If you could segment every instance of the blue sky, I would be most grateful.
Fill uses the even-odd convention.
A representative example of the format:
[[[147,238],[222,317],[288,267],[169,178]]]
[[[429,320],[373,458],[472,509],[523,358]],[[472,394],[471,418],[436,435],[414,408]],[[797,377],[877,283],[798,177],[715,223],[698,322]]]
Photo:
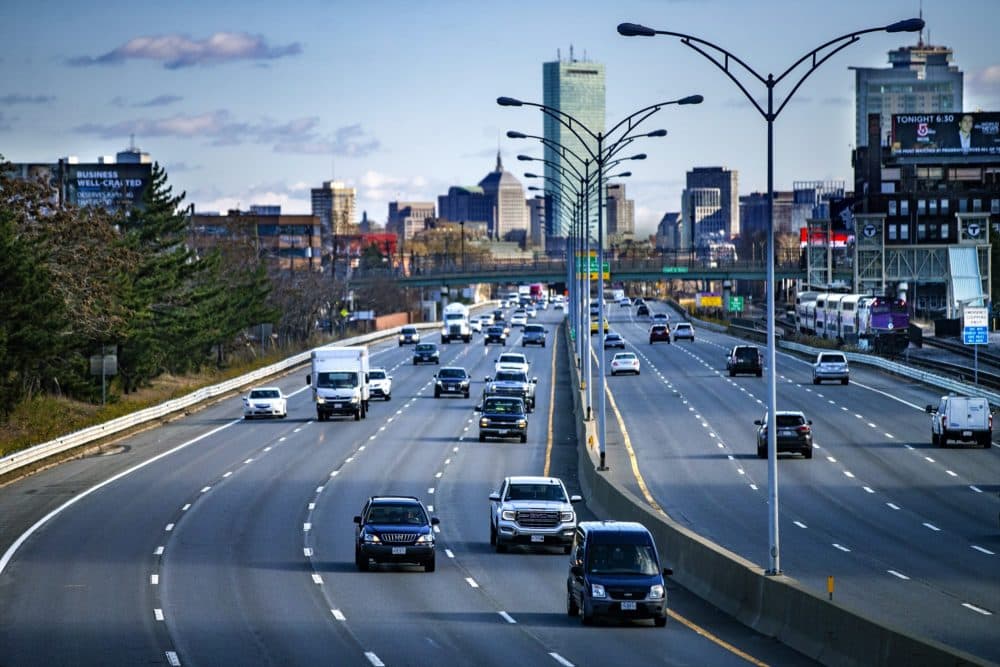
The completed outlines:
[[[633,166],[626,190],[636,203],[637,232],[650,233],[664,212],[678,209],[686,171],[695,166],[724,166],[739,171],[740,194],[766,190],[766,124],[736,87],[706,60],[673,38],[621,38],[614,28],[624,20],[691,34],[724,46],[762,73],[780,73],[810,49],[841,34],[918,15],[921,0],[673,0],[453,2],[449,0],[260,3],[243,1],[149,3],[106,1],[93,3],[5,0],[0,7],[0,153],[13,162],[51,161],[72,154],[87,162],[127,147],[132,132],[137,145],[168,169],[171,184],[204,211],[278,202],[285,212],[309,212],[309,189],[334,178],[358,187],[359,209],[384,222],[389,200],[434,200],[452,184],[474,184],[493,168],[498,144],[506,166],[521,178],[526,168],[514,158],[519,153],[541,155],[539,144],[504,138],[509,128],[541,135],[541,114],[536,110],[497,107],[497,95],[542,101],[542,63],[573,51],[607,65],[607,120],[616,121],[645,106],[698,92],[706,97],[702,106],[668,107],[649,120],[649,129],[667,128],[669,136],[633,144],[650,158]],[[836,55],[808,79],[775,123],[775,187],[788,190],[794,180],[851,180],[850,153],[854,140],[854,66],[886,67],[886,51],[916,41],[915,35],[873,33]],[[955,49],[954,61],[965,73],[965,110],[1000,111],[1000,51],[995,48],[1000,15],[999,0],[922,0],[928,41]]]

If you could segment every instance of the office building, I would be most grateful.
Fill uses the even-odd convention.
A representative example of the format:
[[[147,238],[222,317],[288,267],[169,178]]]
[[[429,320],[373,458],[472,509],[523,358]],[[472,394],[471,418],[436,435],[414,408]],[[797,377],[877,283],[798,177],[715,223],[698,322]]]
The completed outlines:
[[[479,222],[492,223],[492,205],[480,186],[451,186],[446,195],[438,196],[438,214],[441,219],[451,221]]]
[[[688,238],[683,239],[680,249],[691,249],[698,245],[700,239],[710,237],[717,240],[728,240],[726,233],[727,218],[724,214],[722,207],[722,192],[717,188],[704,188],[687,188],[682,194],[682,217],[687,223],[685,231],[689,234]]]
[[[539,195],[535,197],[527,200],[527,204],[529,217],[529,224],[527,244],[537,250],[544,251],[546,248],[546,233],[545,200],[544,196]]]
[[[324,234],[335,234],[342,235],[351,232],[355,221],[356,209],[356,189],[346,186],[343,182],[335,181],[324,181],[322,188],[313,188],[311,192],[312,214],[319,216]]]
[[[411,239],[415,233],[425,228],[426,220],[435,218],[435,204],[431,202],[403,202],[393,201],[388,204],[388,216],[386,230],[405,239]]]
[[[710,214],[704,209],[697,217],[692,207],[684,206],[682,212],[684,219],[690,222],[688,231],[692,236],[686,240],[686,245],[691,246],[695,245],[698,235],[710,233],[719,236],[724,240],[729,240],[740,233],[738,178],[738,172],[729,170],[724,167],[697,167],[686,173],[686,190],[718,190],[718,211]],[[714,205],[708,193],[698,193],[691,196],[691,206],[695,208]]]
[[[505,240],[509,237],[516,237],[523,240],[528,233],[529,217],[523,185],[512,173],[504,169],[499,151],[494,170],[490,172],[475,186],[452,186],[447,194],[438,198],[440,219],[453,222],[486,222],[488,237],[498,240]]]
[[[603,64],[587,60],[576,60],[571,46],[568,61],[557,55],[557,61],[543,63],[543,104],[555,108],[573,117],[595,134],[605,132],[605,68]],[[543,122],[543,136],[547,140],[543,156],[550,164],[545,165],[546,187],[557,193],[579,190],[579,180],[563,185],[563,177],[559,167],[571,173],[575,170],[582,172],[584,168],[572,156],[562,154],[549,143],[553,141],[582,158],[586,158],[597,151],[596,141],[591,140],[585,145],[555,119],[545,115]],[[571,222],[566,215],[569,206],[559,206],[555,201],[560,195],[550,194],[546,214],[549,236],[568,236]],[[596,212],[593,217],[596,225]]]
[[[625,185],[620,183],[607,184],[606,227],[607,235],[620,237],[634,235],[635,226],[634,213],[634,201],[626,198]]]
[[[655,246],[658,251],[675,251],[682,247],[684,238],[683,223],[681,212],[666,212],[661,219],[658,225],[655,237]]]
[[[869,146],[867,118],[869,114],[879,114],[882,135],[879,143],[886,144],[891,132],[891,115],[896,114],[917,114],[943,112],[959,112],[963,110],[963,73],[952,62],[953,50],[948,47],[924,44],[922,31],[916,45],[901,47],[888,53],[890,68],[874,68],[852,67],[855,72],[856,103],[856,147]]]

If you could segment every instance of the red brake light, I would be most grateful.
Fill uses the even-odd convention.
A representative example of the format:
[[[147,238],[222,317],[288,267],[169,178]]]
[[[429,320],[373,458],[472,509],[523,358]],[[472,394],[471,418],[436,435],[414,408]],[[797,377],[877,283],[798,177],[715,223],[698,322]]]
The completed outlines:
[[[797,431],[800,433],[807,433],[811,430],[809,425],[801,425],[797,427]]]

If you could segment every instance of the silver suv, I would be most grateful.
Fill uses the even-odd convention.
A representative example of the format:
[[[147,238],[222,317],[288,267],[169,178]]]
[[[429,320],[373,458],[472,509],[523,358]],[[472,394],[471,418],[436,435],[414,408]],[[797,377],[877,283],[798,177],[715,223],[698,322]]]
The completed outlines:
[[[535,405],[535,390],[538,379],[534,377],[529,379],[525,372],[520,370],[498,370],[495,376],[487,376],[483,396],[484,402],[487,396],[511,396],[523,399],[528,412],[533,412]]]
[[[813,384],[818,385],[824,380],[832,380],[839,381],[844,385],[849,384],[849,372],[848,363],[845,355],[840,352],[820,352],[812,366],[812,380]]]
[[[498,552],[505,552],[510,544],[520,544],[532,546],[560,546],[567,555],[571,551],[577,520],[572,504],[583,500],[579,495],[569,496],[560,478],[529,476],[506,477],[496,492],[490,494],[490,542]]]

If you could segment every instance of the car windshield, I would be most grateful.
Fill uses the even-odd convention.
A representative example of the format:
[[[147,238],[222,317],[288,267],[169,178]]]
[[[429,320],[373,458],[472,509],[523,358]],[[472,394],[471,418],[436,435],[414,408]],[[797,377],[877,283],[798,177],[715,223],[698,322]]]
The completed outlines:
[[[486,401],[484,408],[484,412],[500,414],[523,414],[522,402],[518,400],[491,399]]]
[[[649,545],[629,544],[598,544],[592,545],[587,564],[588,572],[602,574],[635,574],[651,576],[658,573],[653,547]]]
[[[371,507],[368,517],[368,523],[383,524],[427,525],[427,520],[423,508],[413,504],[376,504]]]
[[[525,359],[517,355],[501,355],[498,360],[498,363],[503,364],[521,364],[525,363]]]
[[[500,371],[496,373],[495,381],[502,382],[526,382],[526,377],[523,372],[507,371]]]
[[[467,375],[466,370],[459,368],[443,368],[438,372],[438,377],[444,379],[464,379]]]
[[[737,359],[751,361],[756,359],[758,355],[758,351],[754,348],[737,348],[735,355]]]
[[[420,344],[416,346],[415,351],[422,352],[433,352],[435,349],[433,344]]]
[[[503,333],[503,327],[497,326],[492,326],[488,329],[488,333],[495,334]]]
[[[506,500],[518,501],[519,500],[536,500],[547,501],[566,502],[566,497],[563,488],[557,484],[540,484],[520,483],[510,485],[507,492]]]
[[[254,399],[273,399],[280,398],[280,392],[276,389],[263,389],[261,390],[254,390],[250,392],[249,398]]]
[[[318,373],[316,386],[323,388],[352,388],[357,387],[358,380],[356,374],[352,372],[342,371],[335,371],[333,372],[322,372]]]
[[[681,329],[690,329],[692,325],[684,323],[680,323],[676,325],[676,329],[680,330]]]
[[[373,380],[377,380],[386,379],[386,375],[385,371],[379,370],[374,370],[369,372],[369,379]]]
[[[540,333],[544,332],[544,328],[540,325],[528,325],[525,329],[525,333]]]
[[[406,334],[415,334],[417,330],[413,327],[405,327],[401,329],[401,333]]]
[[[653,327],[652,331],[655,333],[663,333],[666,331],[666,327],[662,325],[658,325]]]

